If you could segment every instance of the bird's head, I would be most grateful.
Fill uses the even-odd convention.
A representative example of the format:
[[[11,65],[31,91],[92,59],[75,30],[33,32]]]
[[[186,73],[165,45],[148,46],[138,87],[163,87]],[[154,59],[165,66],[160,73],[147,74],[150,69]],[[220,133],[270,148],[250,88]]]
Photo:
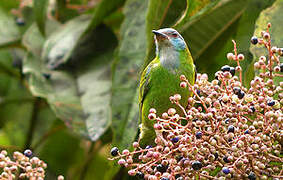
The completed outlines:
[[[157,51],[163,48],[173,48],[177,51],[181,51],[185,49],[186,49],[187,46],[183,38],[175,29],[171,28],[165,28],[163,29],[155,30],[151,31],[155,34],[155,37],[154,35]]]

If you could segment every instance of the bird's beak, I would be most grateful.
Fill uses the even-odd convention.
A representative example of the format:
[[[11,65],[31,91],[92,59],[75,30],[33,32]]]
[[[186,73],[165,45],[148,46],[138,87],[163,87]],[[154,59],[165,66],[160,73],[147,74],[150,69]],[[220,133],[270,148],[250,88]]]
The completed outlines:
[[[152,32],[156,35],[157,39],[168,39],[167,35],[158,31],[159,30],[152,30]]]

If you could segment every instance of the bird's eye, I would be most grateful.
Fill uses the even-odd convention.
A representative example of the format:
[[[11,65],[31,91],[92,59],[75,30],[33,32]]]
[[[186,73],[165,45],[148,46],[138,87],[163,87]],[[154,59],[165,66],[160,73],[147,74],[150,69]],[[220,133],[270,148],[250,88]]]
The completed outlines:
[[[174,37],[178,37],[178,34],[176,33],[172,33],[171,36]]]

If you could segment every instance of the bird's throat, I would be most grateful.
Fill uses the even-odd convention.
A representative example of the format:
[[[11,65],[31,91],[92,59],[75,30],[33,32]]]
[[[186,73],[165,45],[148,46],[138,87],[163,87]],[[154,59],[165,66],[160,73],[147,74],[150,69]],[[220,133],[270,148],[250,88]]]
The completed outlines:
[[[158,57],[159,55],[161,65],[165,68],[171,71],[177,69],[180,65],[180,52],[171,47],[162,47],[158,52]]]

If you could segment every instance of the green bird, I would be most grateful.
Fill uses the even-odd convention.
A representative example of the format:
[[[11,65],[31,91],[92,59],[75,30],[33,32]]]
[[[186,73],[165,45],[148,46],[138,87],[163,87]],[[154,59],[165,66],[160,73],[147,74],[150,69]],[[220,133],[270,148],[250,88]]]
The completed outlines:
[[[144,70],[141,77],[139,89],[139,98],[140,116],[141,120],[139,142],[142,148],[148,145],[155,145],[154,141],[156,134],[153,127],[154,121],[148,119],[149,110],[155,107],[157,116],[161,117],[162,113],[167,112],[170,107],[176,108],[178,115],[183,115],[180,109],[174,104],[170,103],[169,97],[175,94],[180,94],[182,97],[179,103],[186,108],[188,97],[193,94],[187,89],[180,87],[180,75],[185,75],[191,84],[194,84],[195,78],[195,66],[193,62],[193,59],[187,46],[182,36],[175,30],[171,28],[165,28],[158,30],[153,30],[156,48],[156,56]]]

